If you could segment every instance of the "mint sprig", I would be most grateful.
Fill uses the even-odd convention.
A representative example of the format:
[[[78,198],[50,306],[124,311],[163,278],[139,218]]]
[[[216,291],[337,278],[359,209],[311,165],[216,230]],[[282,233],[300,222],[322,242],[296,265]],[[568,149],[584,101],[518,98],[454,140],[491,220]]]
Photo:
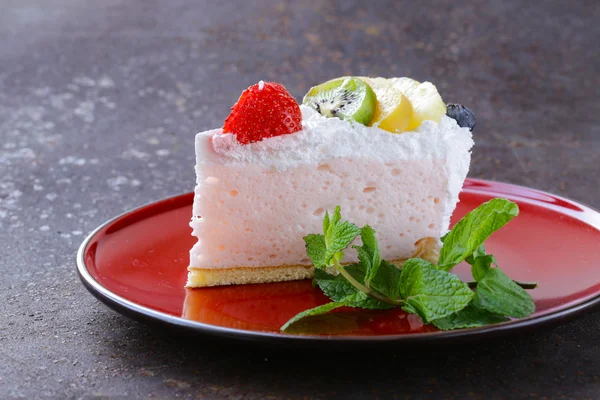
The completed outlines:
[[[505,199],[493,199],[467,214],[442,240],[443,244],[437,265],[423,259],[413,258],[406,260],[401,268],[382,259],[375,230],[368,225],[361,228],[348,221],[342,221],[340,206],[336,207],[332,215],[326,212],[323,223],[323,234],[312,234],[304,237],[307,253],[315,268],[314,282],[333,302],[302,312],[291,319],[280,329],[287,330],[295,323],[308,317],[324,314],[341,307],[372,309],[385,309],[400,307],[407,312],[419,315],[425,323],[431,323],[443,330],[476,327],[506,321],[508,317],[521,318],[531,315],[535,310],[535,305],[531,297],[523,288],[534,288],[536,284],[513,281],[499,268],[494,256],[486,253],[484,241],[518,214],[518,205]],[[474,282],[465,283],[449,271],[463,260],[470,264]],[[353,245],[358,257],[358,263],[343,266],[344,252],[360,235],[362,246]]]

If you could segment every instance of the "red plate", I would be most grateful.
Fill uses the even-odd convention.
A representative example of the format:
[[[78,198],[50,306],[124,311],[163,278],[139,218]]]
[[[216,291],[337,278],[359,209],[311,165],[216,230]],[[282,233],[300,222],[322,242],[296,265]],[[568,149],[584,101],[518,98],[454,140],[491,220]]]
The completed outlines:
[[[149,320],[195,332],[247,339],[263,339],[271,342],[388,342],[409,343],[479,337],[555,323],[600,303],[600,264],[596,259],[600,253],[600,214],[590,208],[550,194],[509,184],[467,179],[453,220],[457,221],[466,213],[492,197],[503,197],[518,202],[520,215],[486,242],[486,246],[510,277],[524,281],[537,281],[540,287],[530,292],[535,300],[537,312],[529,318],[480,328],[440,332],[430,326],[424,326],[418,317],[396,310],[380,311],[346,310],[312,320],[302,335],[280,334],[279,327],[298,312],[328,302],[327,298],[308,281],[184,290],[190,248],[195,240],[188,225],[193,199],[192,192],[144,206],[111,220],[97,229],[82,243],[77,256],[78,272],[85,286],[98,298],[118,311],[138,319]],[[454,271],[465,280],[470,280],[469,268],[460,264]]]

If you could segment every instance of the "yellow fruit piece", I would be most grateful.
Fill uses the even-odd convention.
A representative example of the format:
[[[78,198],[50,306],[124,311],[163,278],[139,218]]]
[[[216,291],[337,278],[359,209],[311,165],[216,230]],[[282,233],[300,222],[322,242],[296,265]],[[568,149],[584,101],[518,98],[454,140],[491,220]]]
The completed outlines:
[[[408,98],[412,106],[413,112],[411,121],[406,129],[409,130],[413,130],[420,126],[423,121],[427,120],[431,120],[438,123],[446,112],[446,104],[444,103],[435,86],[429,82],[425,82],[402,91]]]
[[[411,103],[401,91],[391,86],[383,87],[375,85],[373,88],[377,98],[377,105],[375,113],[370,125],[377,126],[382,129],[394,133],[401,133],[407,130],[412,118],[413,113]]]

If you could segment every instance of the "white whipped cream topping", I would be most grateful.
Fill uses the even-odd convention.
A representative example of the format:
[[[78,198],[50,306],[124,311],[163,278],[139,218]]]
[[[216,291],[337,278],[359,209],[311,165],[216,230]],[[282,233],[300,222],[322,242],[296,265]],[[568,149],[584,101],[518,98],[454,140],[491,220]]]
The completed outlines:
[[[325,159],[356,156],[378,161],[383,163],[400,159],[404,160],[430,158],[442,158],[465,149],[470,149],[473,144],[469,128],[460,128],[454,119],[444,116],[440,122],[424,121],[415,131],[396,134],[377,128],[334,118],[325,118],[312,109],[302,105],[303,129],[292,134],[268,138],[261,141],[245,145],[238,142],[234,134],[226,133],[219,129],[199,133],[198,135],[211,137],[211,140],[199,140],[196,144],[205,144],[199,150],[200,159],[206,162],[259,165],[268,169],[286,170],[304,164],[317,164]]]

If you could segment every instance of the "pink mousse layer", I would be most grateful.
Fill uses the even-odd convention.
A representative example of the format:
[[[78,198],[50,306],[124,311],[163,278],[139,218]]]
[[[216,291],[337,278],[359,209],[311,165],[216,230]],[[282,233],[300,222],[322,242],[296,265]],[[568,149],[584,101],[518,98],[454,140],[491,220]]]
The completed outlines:
[[[447,194],[448,180],[443,171],[445,160],[406,160],[384,163],[361,159],[337,158],[323,161],[316,166],[306,165],[282,171],[272,170],[257,166],[208,163],[199,168],[194,206],[193,233],[199,240],[192,250],[190,266],[201,268],[222,268],[238,266],[251,266],[309,264],[305,250],[303,236],[322,232],[322,221],[326,209],[330,212],[340,204],[343,218],[348,219],[360,226],[371,225],[377,232],[383,258],[390,260],[408,257],[414,253],[416,241],[424,237],[438,237],[449,228],[443,225],[447,206],[454,209],[456,201],[448,203]],[[348,260],[356,259],[352,252],[347,252]]]

